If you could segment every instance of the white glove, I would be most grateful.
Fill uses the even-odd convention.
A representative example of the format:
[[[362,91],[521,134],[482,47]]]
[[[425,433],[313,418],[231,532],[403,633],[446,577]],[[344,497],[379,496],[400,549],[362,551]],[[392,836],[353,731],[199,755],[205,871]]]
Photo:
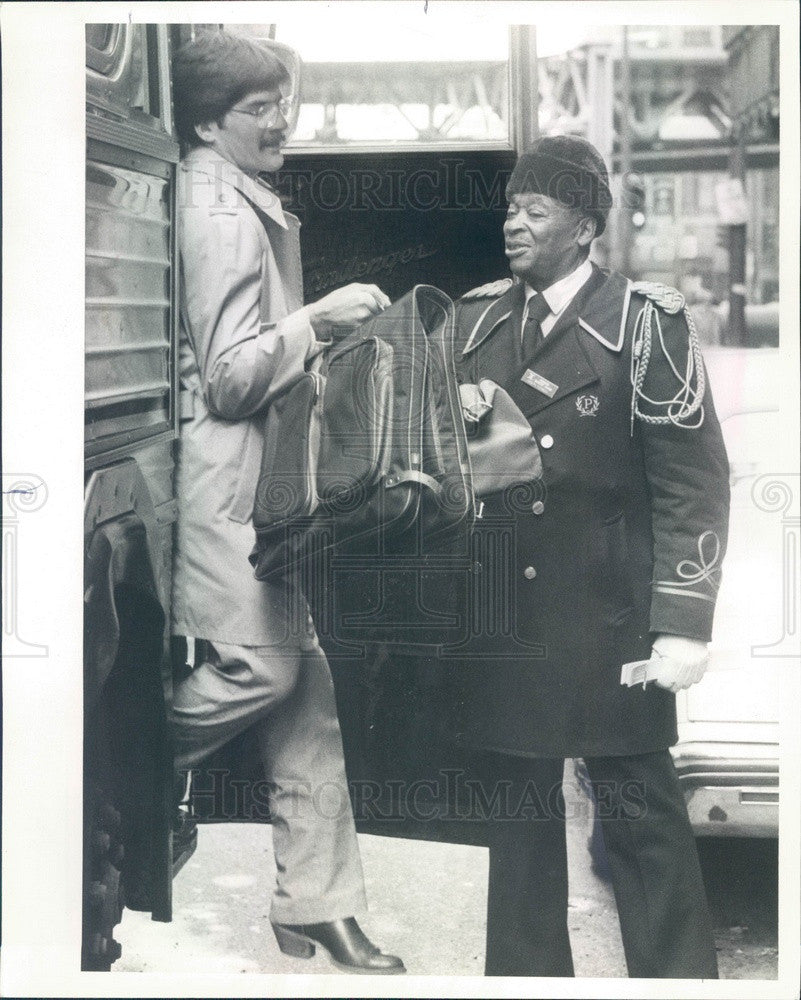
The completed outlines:
[[[708,661],[708,651],[706,642],[682,636],[669,634],[661,634],[655,639],[652,649],[651,661],[656,665],[655,683],[661,687],[676,693],[700,681],[706,672]]]

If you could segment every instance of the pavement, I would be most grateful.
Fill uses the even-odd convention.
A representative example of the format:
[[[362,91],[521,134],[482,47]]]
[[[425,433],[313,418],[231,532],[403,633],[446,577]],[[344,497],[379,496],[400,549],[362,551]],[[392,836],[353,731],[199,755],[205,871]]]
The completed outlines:
[[[172,924],[155,923],[148,914],[126,911],[115,936],[124,949],[114,971],[145,972],[315,974],[333,971],[322,951],[307,961],[281,955],[269,926],[269,898],[275,875],[270,826],[262,824],[221,824],[200,827],[198,849],[174,881]],[[370,913],[361,923],[367,933],[383,950],[401,955],[410,975],[481,976],[483,971],[488,856],[485,848],[360,834],[359,838]],[[733,979],[772,979],[777,975],[775,842],[723,842],[699,844],[716,931],[721,977]],[[565,775],[570,876],[569,924],[577,977],[626,977],[626,969],[612,887],[593,872],[587,844],[592,820],[569,763]]]

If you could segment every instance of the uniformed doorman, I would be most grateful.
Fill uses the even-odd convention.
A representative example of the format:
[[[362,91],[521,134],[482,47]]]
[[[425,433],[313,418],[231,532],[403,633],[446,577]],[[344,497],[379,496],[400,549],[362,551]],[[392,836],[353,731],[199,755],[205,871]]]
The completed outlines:
[[[457,304],[461,382],[486,389],[488,380],[507,392],[531,428],[542,458],[542,478],[485,497],[483,525],[513,524],[514,543],[505,565],[511,600],[510,627],[483,637],[482,652],[463,665],[468,735],[499,811],[491,819],[486,973],[490,975],[571,976],[573,967],[567,928],[567,867],[561,783],[564,757],[584,757],[597,795],[630,977],[716,978],[716,954],[694,839],[669,749],[677,740],[675,693],[702,679],[728,529],[728,462],[692,324],[679,293],[664,286],[633,284],[622,275],[601,270],[588,260],[592,241],[603,231],[612,202],[606,167],[597,150],[583,139],[565,136],[542,138],[518,160],[507,189],[509,208],[504,228],[505,250],[514,279],[470,292]],[[656,681],[631,687],[621,684],[622,664],[649,659]],[[480,572],[498,573],[498,563],[477,567]]]

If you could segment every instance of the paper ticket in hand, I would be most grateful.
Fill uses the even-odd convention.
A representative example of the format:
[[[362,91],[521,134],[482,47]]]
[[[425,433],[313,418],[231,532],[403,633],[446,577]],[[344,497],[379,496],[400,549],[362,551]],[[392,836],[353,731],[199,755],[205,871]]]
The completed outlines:
[[[648,682],[657,679],[658,663],[652,659],[629,662],[622,665],[620,683],[630,687],[639,684],[645,687]]]

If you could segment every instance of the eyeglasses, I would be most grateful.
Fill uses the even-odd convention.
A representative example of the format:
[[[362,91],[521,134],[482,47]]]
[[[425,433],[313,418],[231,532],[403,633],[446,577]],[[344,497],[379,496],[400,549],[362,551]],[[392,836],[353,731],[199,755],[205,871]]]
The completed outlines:
[[[275,102],[265,103],[252,110],[243,108],[230,108],[229,112],[247,115],[255,119],[261,127],[273,127],[278,121],[280,115],[286,120],[293,106],[292,97],[287,97]]]

